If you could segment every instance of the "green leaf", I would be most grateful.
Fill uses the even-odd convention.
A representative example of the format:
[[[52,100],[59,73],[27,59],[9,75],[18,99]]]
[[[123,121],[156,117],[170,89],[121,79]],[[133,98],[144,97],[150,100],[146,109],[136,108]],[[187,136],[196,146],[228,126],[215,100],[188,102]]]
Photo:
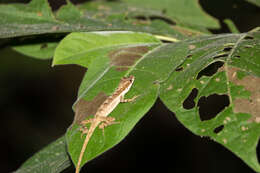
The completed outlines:
[[[53,65],[64,64],[77,64],[86,67],[88,67],[91,62],[96,58],[105,58],[103,62],[108,63],[109,58],[107,58],[107,52],[110,52],[121,47],[132,46],[130,45],[136,46],[141,45],[145,46],[146,45],[151,46],[160,44],[160,41],[151,35],[143,33],[125,32],[87,32],[83,33],[71,33],[61,41],[55,52],[53,61]]]
[[[260,0],[245,0],[247,1],[260,7]]]
[[[92,1],[81,5],[80,4],[79,8],[83,14],[100,21],[105,21],[109,23],[109,27],[110,27],[112,31],[114,26],[122,25],[129,30],[148,32],[155,34],[160,34],[166,36],[173,37],[180,40],[188,36],[203,34],[195,30],[187,30],[190,28],[181,28],[183,27],[176,28],[176,23],[168,16],[164,15],[161,9],[156,10],[152,10],[144,8],[142,8],[138,5],[134,6],[128,4],[124,2],[112,1]],[[137,27],[140,29],[133,29]],[[147,28],[145,31],[143,27]],[[207,33],[209,32],[204,30],[205,32]]]
[[[76,33],[72,34],[63,40],[63,45],[71,43],[71,37],[79,38],[79,34],[81,39],[78,39],[81,44],[82,50],[87,50],[92,48],[97,42],[92,40],[100,40],[99,37],[103,38],[101,44],[110,46],[98,46],[94,51],[87,52],[88,57],[93,56],[90,62],[86,57],[88,70],[81,84],[79,91],[78,99],[74,106],[75,114],[74,123],[67,132],[66,137],[68,145],[68,150],[75,165],[77,164],[78,159],[84,139],[79,130],[79,123],[88,117],[92,117],[97,109],[107,96],[111,95],[117,86],[122,76],[135,75],[135,81],[130,91],[127,93],[126,98],[130,98],[136,95],[140,96],[132,103],[119,104],[113,112],[109,116],[115,117],[118,124],[112,125],[106,128],[103,137],[101,129],[96,130],[93,135],[88,145],[81,164],[82,167],[88,161],[96,157],[120,142],[151,107],[158,96],[159,82],[167,79],[169,75],[185,58],[183,55],[188,51],[188,44],[185,49],[179,49],[179,45],[171,44],[166,44],[162,45],[158,40],[146,34],[139,33],[119,32],[121,33],[114,32],[106,33],[106,39],[104,38],[104,32],[99,33]],[[71,51],[75,54],[65,63],[79,63],[77,59],[77,51]],[[67,48],[59,45],[56,51],[61,53],[62,51],[67,52]],[[120,34],[121,40],[125,44],[118,44],[117,34]],[[72,49],[80,46],[77,44],[71,44]],[[172,57],[172,52],[178,52],[178,56]],[[114,46],[110,45],[110,41],[105,40],[114,40]],[[92,36],[89,42],[81,41],[86,40]],[[82,65],[86,66],[86,63],[82,61]],[[97,52],[102,52],[97,55]]]
[[[47,43],[35,44],[30,44],[15,46],[12,47],[14,50],[25,55],[35,58],[40,59],[50,59],[54,56],[54,52],[58,44],[59,43],[53,42],[45,42]]]
[[[237,27],[236,29],[236,26],[233,22],[233,21],[229,19],[225,19],[223,22],[227,25],[232,33],[240,33],[238,29]]]
[[[40,151],[30,158],[16,171],[13,173],[58,173],[69,167],[71,164],[68,154],[66,150],[65,137],[63,136]]]
[[[168,26],[162,27],[163,31],[158,29],[157,25],[137,25],[134,23],[130,23],[125,20],[120,20],[123,14],[122,13],[118,16],[114,16],[114,20],[104,20],[104,18],[98,19],[94,16],[88,13],[82,12],[76,7],[70,3],[65,5],[54,14],[52,12],[47,1],[48,0],[33,0],[28,4],[20,4],[0,5],[0,38],[6,38],[39,34],[52,33],[63,33],[79,31],[101,31],[122,30],[126,31],[130,30],[135,31],[140,31],[157,34],[161,34],[165,33],[176,37],[183,38],[182,34],[176,30],[176,32]]]
[[[178,67],[177,72],[171,74],[170,78],[164,83],[160,89],[160,97],[164,104],[172,111],[176,113],[178,120],[194,133],[201,136],[207,136],[227,148],[239,157],[253,169],[260,173],[260,166],[257,159],[256,149],[260,134],[260,101],[259,103],[260,90],[259,86],[260,80],[260,32],[255,31],[243,34],[226,34],[200,38],[193,40],[184,41],[189,44],[190,50],[183,56],[187,56],[186,60],[182,65]],[[221,99],[222,102],[212,106],[212,99]],[[175,57],[175,52],[171,55]],[[212,109],[205,110],[207,107]]]
[[[182,0],[183,1],[175,0],[159,0],[161,1],[153,0],[141,0],[143,1],[136,0],[126,1],[128,0],[124,0],[122,1],[126,3],[125,6],[132,6],[133,8],[137,8],[149,11],[153,11],[155,10],[160,13],[163,14],[169,18],[174,21],[179,25],[190,29],[199,31],[206,32],[205,28],[219,28],[219,26],[218,21],[204,12],[198,1]]]

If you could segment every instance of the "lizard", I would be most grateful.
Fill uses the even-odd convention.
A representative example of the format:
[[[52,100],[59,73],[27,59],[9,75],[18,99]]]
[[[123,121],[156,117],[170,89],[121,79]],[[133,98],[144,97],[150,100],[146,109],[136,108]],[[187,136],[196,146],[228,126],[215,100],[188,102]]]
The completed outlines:
[[[80,129],[81,132],[82,130],[82,134],[87,134],[84,141],[78,160],[75,173],[79,173],[80,169],[80,165],[85,151],[88,143],[92,135],[97,127],[99,126],[99,128],[103,130],[103,135],[104,133],[104,128],[109,125],[117,123],[114,117],[107,117],[117,106],[120,102],[130,102],[135,100],[138,96],[134,96],[133,98],[129,99],[124,99],[124,95],[129,91],[134,81],[135,77],[131,75],[131,76],[127,77],[123,77],[120,81],[118,86],[116,89],[113,93],[113,94],[108,97],[104,101],[99,107],[96,112],[93,118],[86,120],[81,121],[80,126],[81,124],[83,128]],[[88,130],[85,126],[85,125],[90,123],[90,126]]]

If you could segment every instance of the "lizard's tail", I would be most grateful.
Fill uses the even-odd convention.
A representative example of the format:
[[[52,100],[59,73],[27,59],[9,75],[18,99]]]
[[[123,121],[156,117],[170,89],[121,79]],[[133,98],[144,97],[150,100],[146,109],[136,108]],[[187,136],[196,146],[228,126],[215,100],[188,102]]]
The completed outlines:
[[[97,120],[96,122],[94,121],[91,125],[88,132],[87,133],[87,134],[82,147],[79,158],[78,159],[78,160],[75,173],[79,173],[80,169],[81,162],[85,151],[90,138],[92,135],[97,126],[98,126],[99,122]]]

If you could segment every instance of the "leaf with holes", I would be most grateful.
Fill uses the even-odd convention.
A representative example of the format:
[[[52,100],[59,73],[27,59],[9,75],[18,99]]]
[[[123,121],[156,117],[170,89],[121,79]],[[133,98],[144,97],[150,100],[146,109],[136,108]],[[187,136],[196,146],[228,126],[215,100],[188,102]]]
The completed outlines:
[[[185,54],[186,59],[160,88],[160,97],[165,105],[172,111],[176,113],[177,118],[189,129],[194,133],[201,136],[208,136],[215,141],[227,148],[239,157],[253,169],[260,173],[260,167],[257,158],[256,149],[260,134],[260,44],[260,32],[256,30],[251,32],[243,34],[226,34],[199,38],[194,40],[189,40],[185,41],[189,46],[190,50]],[[174,56],[175,52],[171,55]]]
[[[122,76],[135,75],[135,81],[130,91],[126,94],[126,99],[135,95],[139,95],[136,101],[131,103],[119,104],[113,112],[109,116],[115,117],[118,124],[112,125],[106,128],[103,136],[101,130],[96,130],[89,142],[81,163],[81,167],[88,161],[96,157],[121,141],[129,132],[140,119],[151,107],[158,96],[159,87],[159,83],[167,79],[171,72],[184,61],[186,52],[188,52],[188,46],[185,42],[186,48],[183,48],[184,44],[163,44],[152,36],[144,33],[124,32],[97,32],[93,33],[72,33],[64,39],[56,49],[54,60],[54,64],[71,63],[78,64],[89,68],[82,82],[79,91],[78,98],[74,106],[75,114],[74,122],[67,132],[66,137],[68,145],[68,150],[71,156],[73,163],[76,164],[78,160],[82,145],[84,140],[81,136],[79,123],[85,119],[93,116],[99,107],[109,95],[111,95],[117,86]],[[171,55],[175,52],[176,56]],[[67,54],[70,49],[70,54]]]
[[[127,1],[129,0],[123,0],[121,1],[125,2],[125,6],[129,6],[133,8],[137,11],[144,11],[144,16],[148,16],[146,14],[147,12],[156,11],[158,17],[158,13],[159,14],[169,20],[174,21],[177,25],[178,27],[174,28],[181,31],[186,32],[199,32],[208,33],[207,28],[219,28],[219,26],[218,21],[214,18],[210,16],[202,10],[202,6],[201,8],[199,1],[179,0],[141,0],[143,1],[136,0]],[[157,15],[153,15],[151,16],[155,16]],[[148,15],[149,17],[149,12]]]
[[[260,0],[245,0],[247,1],[258,6],[260,6]]]
[[[125,13],[123,10],[119,15],[114,15],[112,20],[103,17],[98,19],[96,16],[98,14],[93,15],[91,12],[79,10],[79,9],[68,1],[66,5],[62,6],[58,11],[54,13],[52,12],[47,0],[33,0],[28,4],[17,3],[15,4],[0,4],[0,38],[10,38],[20,36],[24,36],[40,34],[53,33],[60,33],[62,34],[70,32],[83,31],[98,31],[105,30],[109,31],[116,30],[116,31],[121,30],[129,31],[127,30],[146,32],[156,34],[166,34],[176,36],[185,37],[177,30],[173,31],[171,27],[164,25],[160,23],[161,31],[156,24],[152,25],[145,24],[141,25],[137,25],[126,20],[121,20]]]

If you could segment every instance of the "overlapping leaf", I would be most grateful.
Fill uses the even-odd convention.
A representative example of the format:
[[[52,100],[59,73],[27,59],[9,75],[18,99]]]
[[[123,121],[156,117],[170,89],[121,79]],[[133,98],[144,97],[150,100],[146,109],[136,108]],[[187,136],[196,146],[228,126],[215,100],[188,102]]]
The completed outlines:
[[[54,142],[50,144],[39,152],[37,153],[29,159],[16,171],[13,173],[58,173],[69,167],[71,164],[68,153],[67,154],[66,148],[65,137],[63,136]]]
[[[160,93],[160,97],[164,103],[171,111],[175,112],[178,119],[189,129],[196,134],[202,136],[208,136],[233,152],[257,172],[260,172],[260,167],[257,158],[256,149],[260,134],[260,104],[259,100],[260,96],[260,90],[259,86],[260,82],[260,32],[252,32],[245,34],[235,34],[206,37],[190,41],[186,41],[190,46],[190,52],[186,54],[187,60],[180,66],[176,72],[172,74],[165,84],[161,88]],[[212,105],[214,99],[219,99],[220,103]]]
[[[68,131],[66,137],[68,145],[68,149],[74,164],[76,164],[80,153],[84,138],[81,138],[81,133],[79,130],[79,123],[88,117],[92,117],[97,109],[107,96],[114,92],[122,76],[135,75],[135,81],[130,91],[126,96],[128,98],[138,94],[139,96],[135,102],[131,103],[120,104],[109,116],[114,116],[119,123],[106,128],[103,137],[101,129],[96,130],[89,143],[83,159],[82,165],[99,155],[119,142],[124,138],[138,121],[151,107],[158,96],[159,82],[166,80],[171,72],[182,62],[184,58],[183,54],[188,51],[188,44],[185,49],[178,49],[179,45],[169,44],[162,45],[154,38],[146,34],[139,33],[116,33],[118,32],[105,33],[106,38],[112,40],[120,34],[126,44],[118,44],[116,40],[113,46],[108,47],[104,38],[104,32],[98,33],[75,33],[68,36],[57,49],[57,52],[67,51],[67,43],[72,49],[80,47],[78,44],[72,44],[71,39],[76,40],[81,36],[79,41],[86,51],[84,61],[88,63],[70,58],[65,63],[73,63],[80,64],[84,66],[88,65],[88,70],[81,84],[78,99],[74,107],[75,111],[75,116],[74,123]],[[92,50],[92,46],[99,42],[100,38],[104,41],[104,45]],[[171,57],[172,52],[178,52],[179,56]],[[131,42],[133,38],[138,38],[139,42]],[[78,51],[72,51],[76,56]],[[56,55],[53,61],[56,62]],[[160,53],[165,51],[165,54]],[[81,40],[87,40],[86,42]]]
[[[33,0],[28,4],[20,4],[0,5],[0,38],[8,38],[20,36],[24,36],[51,33],[63,33],[79,31],[122,30],[126,30],[139,31],[173,37],[174,40],[179,40],[188,36],[201,34],[200,31],[208,33],[207,28],[218,27],[217,22],[211,18],[204,14],[202,10],[198,8],[198,4],[191,2],[179,3],[176,1],[171,1],[169,6],[166,6],[167,3],[159,3],[165,5],[161,6],[154,2],[150,4],[149,9],[143,3],[136,5],[136,2],[127,3],[123,2],[109,2],[105,1],[99,2],[88,2],[80,6],[80,10],[69,2],[56,12],[58,13],[53,13],[47,1],[45,0]],[[29,56],[41,59],[45,59],[52,58],[54,51],[59,40],[56,42],[43,42],[14,46],[15,50]],[[186,10],[185,14],[181,13],[174,13],[185,6],[190,6],[189,13]],[[167,8],[167,13],[162,12]],[[198,17],[194,21],[194,16]],[[189,20],[192,16],[193,20]],[[201,22],[196,22],[197,19]]]
[[[156,25],[136,25],[132,23],[129,23],[124,20],[116,20],[121,18],[121,14],[118,16],[114,16],[114,20],[104,20],[98,19],[91,15],[91,14],[79,11],[75,6],[70,3],[64,6],[55,14],[53,14],[48,4],[47,0],[33,0],[28,4],[20,4],[0,5],[0,38],[7,38],[19,36],[23,36],[39,34],[54,33],[62,33],[80,31],[89,31],[112,30],[129,30],[140,31],[157,34],[163,34],[165,30],[162,26],[160,31]],[[169,34],[176,36],[181,35],[180,32],[171,30],[164,25]]]

